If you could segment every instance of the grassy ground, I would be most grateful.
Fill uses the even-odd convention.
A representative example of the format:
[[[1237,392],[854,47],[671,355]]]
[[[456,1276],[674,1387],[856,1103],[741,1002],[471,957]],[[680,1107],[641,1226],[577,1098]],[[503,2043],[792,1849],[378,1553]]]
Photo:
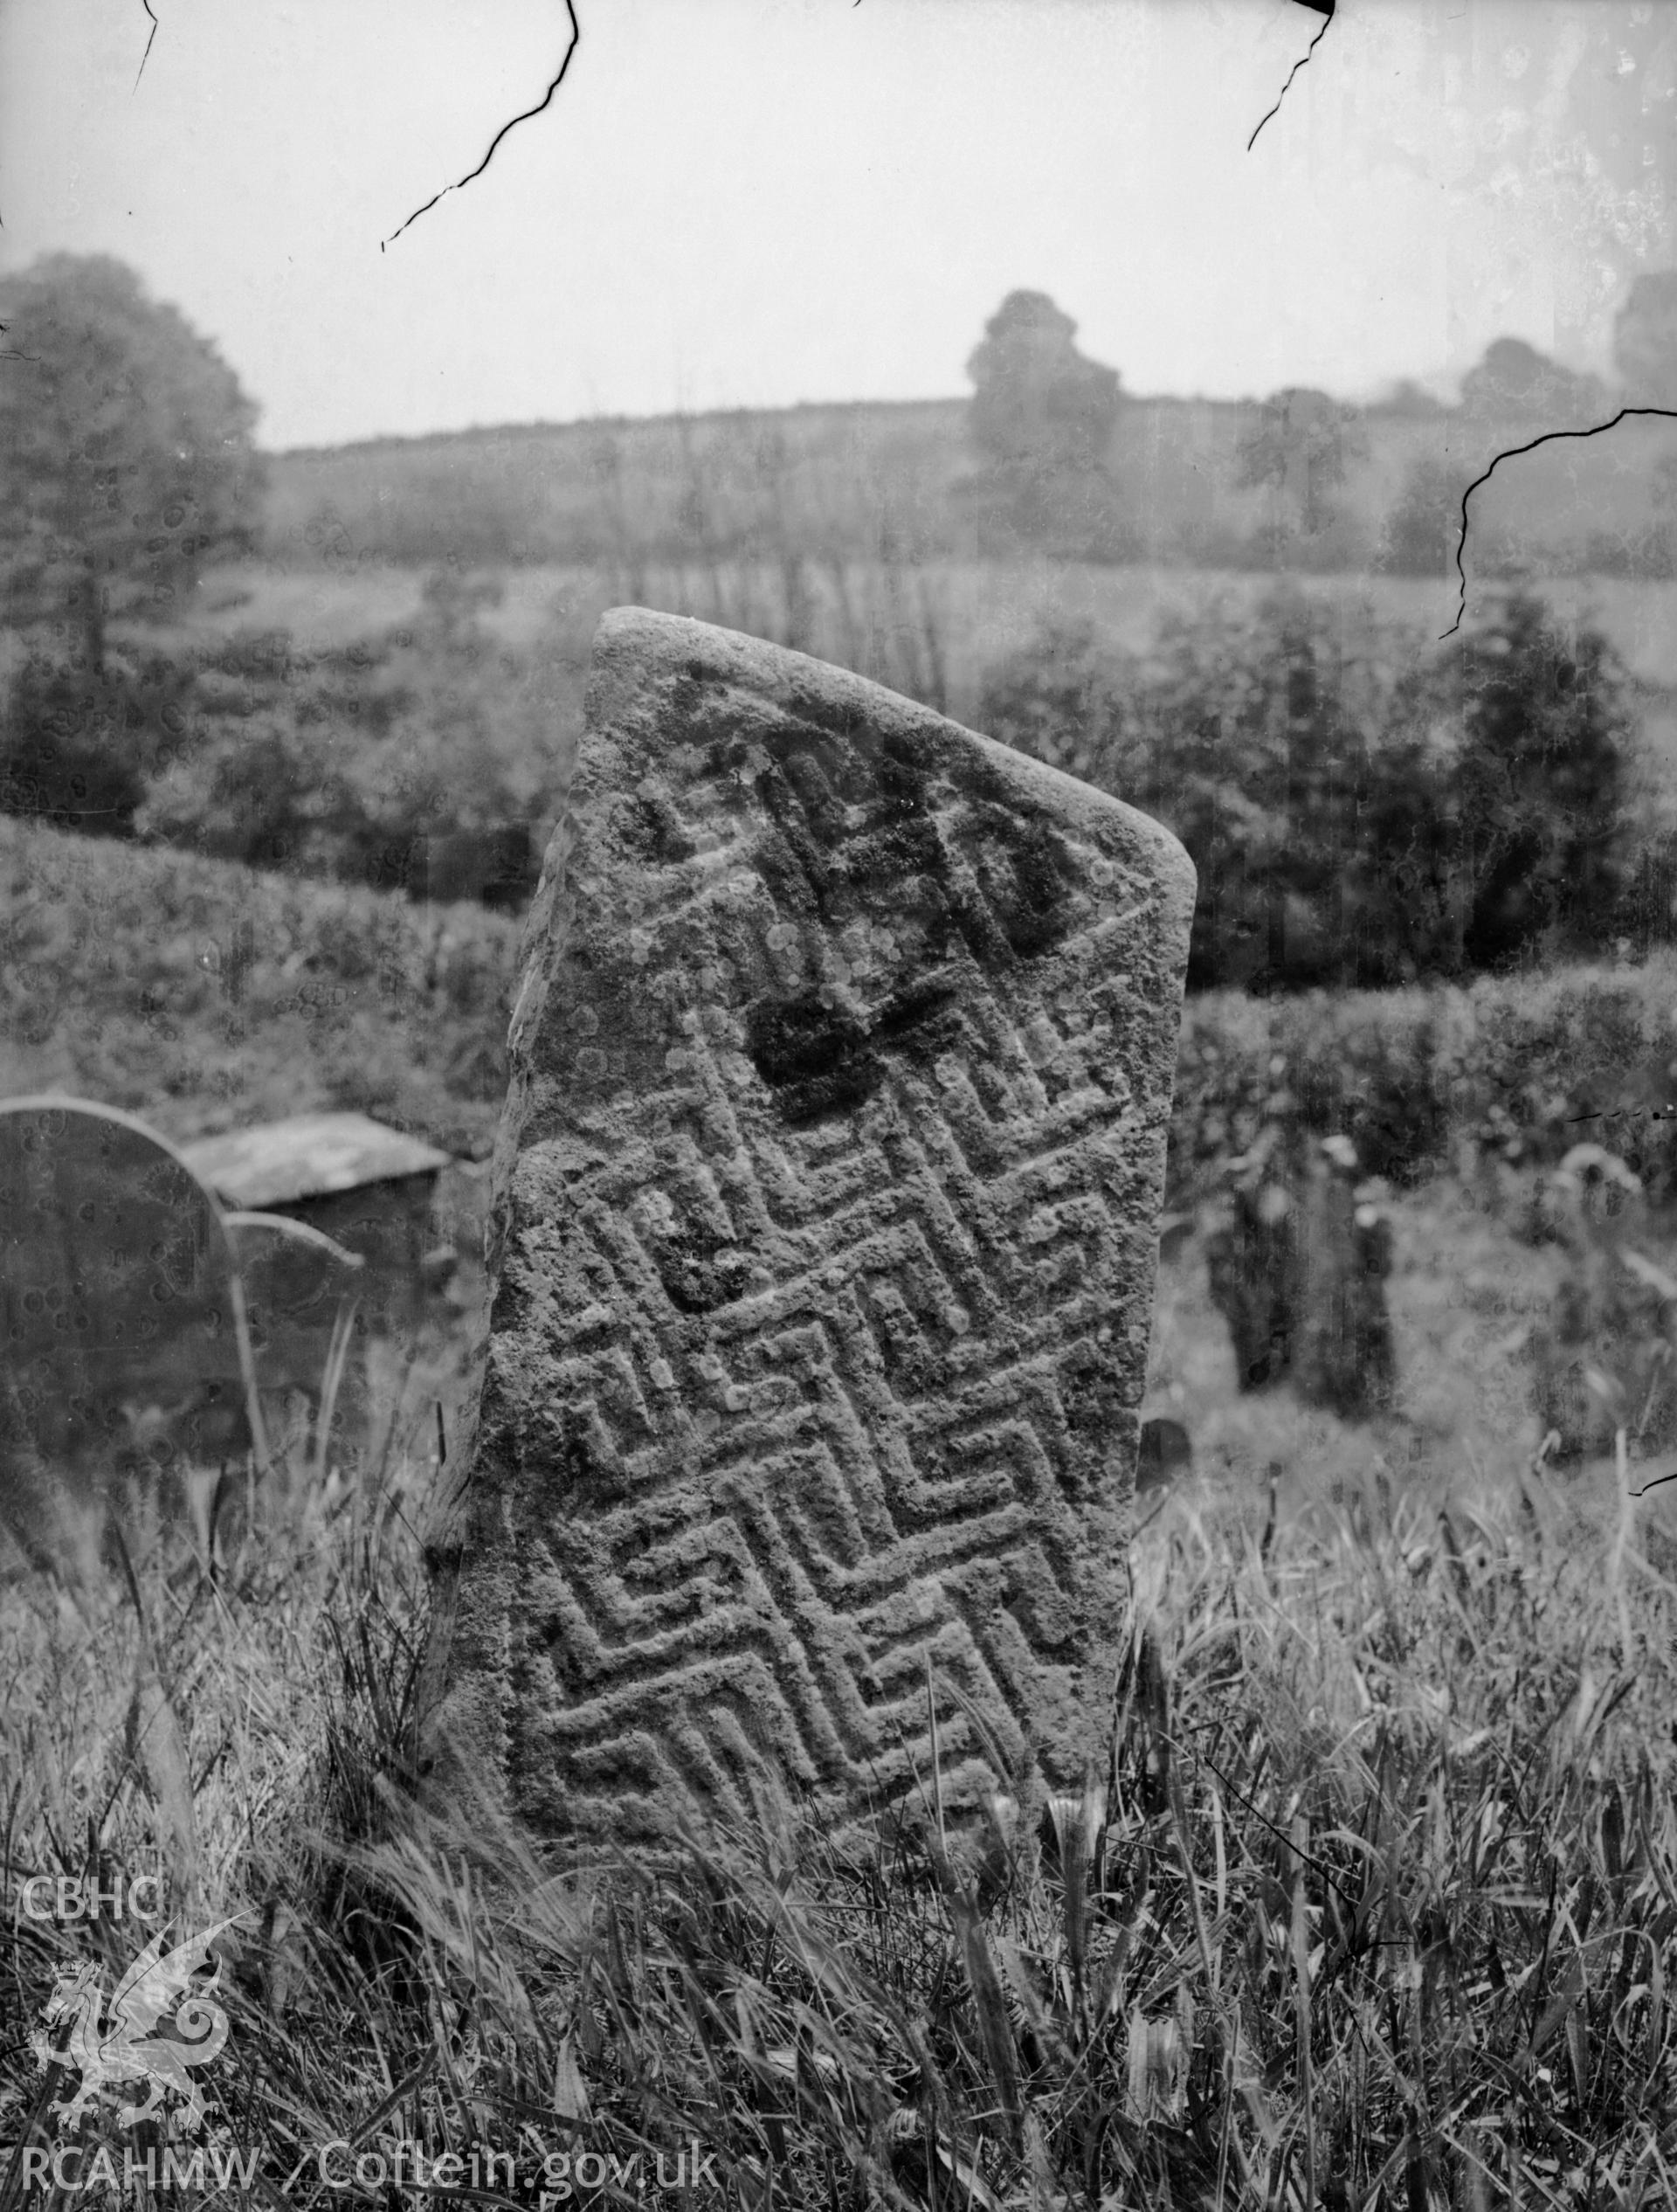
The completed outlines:
[[[490,2178],[504,2201],[625,2204],[968,2208],[1649,2206],[1671,2202],[1677,2155],[1671,1981],[1677,1965],[1676,1591],[1652,1568],[1633,1506],[1622,1530],[1579,1493],[1478,1483],[1453,1460],[1422,1482],[1350,1483],[1279,1522],[1249,1484],[1205,1476],[1164,1504],[1132,1545],[1137,1630],[1106,1774],[1046,1807],[1018,1774],[987,1836],[942,1836],[933,1807],[864,1863],[843,1864],[791,1814],[652,1867],[566,1872],[499,1835],[423,1819],[413,1806],[413,1683],[425,1610],[418,1532],[435,1451],[423,1426],[362,1455],[341,1452],[328,1484],[275,1483],[210,1572],[191,1551],[136,1542],[132,1575],[59,1590],[21,1585],[0,1607],[0,1752],[9,1875],[162,1875],[169,1910],[217,1937],[229,2040],[204,2075],[211,2181],[176,2204],[418,2203],[389,2178],[452,2151],[445,2181]],[[0,2146],[45,2145],[72,2079],[30,2036],[59,1971],[88,1954],[120,1969],[149,1931],[11,1914],[0,1938]],[[79,2132],[89,2173],[97,2153],[190,2148],[153,2122],[122,2130],[101,2098]],[[0,2206],[22,2204],[23,2157],[0,2154]],[[673,2186],[678,2151],[701,2172]]]
[[[1361,1486],[1384,1482],[1408,1491],[1448,1475],[1481,1482],[1503,1496],[1515,1493],[1542,1440],[1534,1407],[1529,1335],[1547,1315],[1565,1263],[1559,1247],[1530,1245],[1515,1230],[1527,1179],[1511,1179],[1493,1206],[1487,1186],[1444,1175],[1391,1201],[1395,1254],[1387,1291],[1397,1356],[1398,1391],[1389,1415],[1355,1424],[1301,1404],[1289,1389],[1241,1394],[1227,1327],[1209,1295],[1203,1238],[1190,1234],[1162,1262],[1144,1414],[1174,1417],[1190,1431],[1198,1476],[1228,1495],[1264,1496],[1273,1475],[1282,1517],[1294,1521],[1321,1501],[1341,1502]],[[1642,1510],[1655,1550],[1677,1560],[1677,1485],[1654,1489]],[[1572,1496],[1605,1509],[1617,1496],[1617,1469],[1606,1460],[1589,1462],[1569,1477]],[[1650,1485],[1677,1464],[1668,1454],[1638,1462],[1634,1482]],[[1649,1242],[1667,1268],[1677,1259],[1677,1232],[1670,1223]]]

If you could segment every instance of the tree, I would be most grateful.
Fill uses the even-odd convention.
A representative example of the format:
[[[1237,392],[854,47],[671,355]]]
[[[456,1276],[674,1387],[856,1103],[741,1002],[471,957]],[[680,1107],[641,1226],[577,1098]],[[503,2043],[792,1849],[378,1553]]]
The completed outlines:
[[[1057,490],[1102,470],[1119,405],[1119,373],[1081,356],[1074,343],[1077,324],[1041,292],[1015,291],[1006,297],[967,363],[974,391],[970,418],[970,433],[994,480],[1011,494],[1020,522],[1035,528],[1050,517]]]
[[[1627,404],[1677,408],[1677,269],[1644,274],[1636,279],[1615,320],[1614,361]]]
[[[1363,981],[1380,928],[1355,868],[1358,826],[1370,772],[1368,734],[1379,716],[1368,667],[1343,646],[1332,612],[1294,591],[1276,591],[1250,612],[1218,605],[1190,615],[1167,615],[1145,660],[1104,644],[1091,632],[1048,631],[998,665],[984,688],[978,722],[990,733],[1122,798],[1165,822],[1183,841],[1199,874],[1187,973],[1191,990],[1237,984],[1262,990]]]
[[[1401,493],[1384,525],[1382,566],[1396,574],[1435,576],[1452,571],[1460,534],[1462,495],[1467,478],[1460,467],[1433,454],[1418,455],[1406,474]]]
[[[192,679],[162,655],[112,657],[100,671],[66,667],[47,654],[30,653],[14,677],[0,719],[0,812],[26,816],[85,834],[129,836],[146,791],[146,779],[181,748],[188,725]]]
[[[1495,417],[1515,417],[1557,426],[1578,425],[1601,418],[1605,396],[1598,378],[1572,372],[1520,339],[1506,337],[1491,342],[1480,363],[1464,377],[1461,389],[1462,406],[1471,412]]]
[[[1365,446],[1356,411],[1335,401],[1326,393],[1308,388],[1287,388],[1263,403],[1254,425],[1237,445],[1234,480],[1243,488],[1268,487],[1291,506],[1298,529],[1308,536],[1319,533],[1333,515],[1330,494],[1344,480],[1349,461],[1360,457]],[[1278,515],[1275,535],[1282,536]]]
[[[198,708],[189,742],[148,785],[135,826],[142,838],[297,873],[427,888],[479,872],[485,896],[499,887],[510,898],[528,888],[497,859],[556,812],[560,771],[550,705],[531,672],[504,650],[480,617],[500,598],[501,584],[439,570],[426,581],[418,617],[400,628],[334,650],[303,655],[282,639],[233,638],[206,657],[198,674]]]
[[[8,356],[0,363],[0,558],[15,621],[48,624],[69,639],[84,671],[97,679],[104,669],[107,615],[166,607],[193,582],[206,558],[246,543],[264,479],[251,442],[256,410],[213,348],[172,308],[149,300],[135,273],[114,258],[52,255],[0,285],[0,322],[6,326]]]
[[[1460,731],[1454,771],[1454,813],[1467,891],[1461,950],[1473,968],[1498,967],[1538,949],[1554,957],[1594,950],[1610,929],[1624,888],[1629,765],[1634,730],[1627,674],[1605,634],[1586,626],[1570,642],[1542,602],[1527,591],[1513,590],[1501,597],[1480,627],[1464,635],[1443,670],[1445,703]]]
[[[1430,391],[1413,379],[1403,378],[1398,380],[1377,404],[1380,412],[1411,419],[1437,418],[1446,411],[1443,403]]]
[[[1507,593],[1485,623],[1435,653],[1414,633],[1283,591],[1246,612],[1223,605],[1164,619],[1145,659],[1104,642],[1092,629],[1045,631],[991,670],[978,709],[981,728],[1157,816],[1183,840],[1199,874],[1188,970],[1189,988],[1382,987],[1597,948],[1621,925],[1625,909],[1628,778],[1633,727],[1627,677],[1602,634],[1585,626],[1570,640],[1537,598]]]

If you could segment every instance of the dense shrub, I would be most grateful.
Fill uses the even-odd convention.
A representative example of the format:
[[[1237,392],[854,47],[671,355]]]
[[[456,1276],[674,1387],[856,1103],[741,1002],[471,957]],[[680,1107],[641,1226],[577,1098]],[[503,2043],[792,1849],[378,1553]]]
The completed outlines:
[[[202,672],[191,743],[148,788],[135,824],[142,837],[253,865],[424,892],[436,874],[423,858],[438,840],[539,829],[553,819],[561,775],[558,749],[516,660],[501,651],[480,619],[500,590],[441,571],[428,580],[416,623],[336,651],[303,653],[275,638],[238,638],[210,655]],[[496,876],[528,888],[528,864]]]
[[[0,811],[95,835],[126,837],[133,833],[135,813],[144,797],[147,778],[185,737],[191,677],[156,653],[133,660],[109,653],[97,670],[71,666],[38,651],[25,660],[12,680],[0,721]]]
[[[1441,650],[1370,615],[1360,625],[1294,588],[1276,591],[1250,612],[1223,606],[1167,621],[1146,657],[1123,652],[1087,631],[1049,630],[990,673],[978,718],[991,733],[1130,800],[1163,820],[1182,838],[1200,874],[1188,982],[1193,990],[1237,984],[1253,991],[1382,986],[1593,950],[1619,930],[1627,878],[1626,776],[1632,730],[1625,673],[1604,637],[1587,627],[1570,639],[1538,600],[1516,588],[1503,594],[1483,621]]]
[[[1215,1188],[1225,1161],[1246,1155],[1269,1128],[1349,1136],[1364,1172],[1405,1183],[1460,1157],[1554,1166],[1584,1138],[1607,1145],[1636,1172],[1656,1203],[1677,1195],[1677,957],[1665,950],[1639,968],[1568,966],[1544,973],[1381,992],[1304,994],[1266,1002],[1236,992],[1207,992],[1190,1000],[1184,1012],[1174,1104],[1170,1173],[1176,1202]]]

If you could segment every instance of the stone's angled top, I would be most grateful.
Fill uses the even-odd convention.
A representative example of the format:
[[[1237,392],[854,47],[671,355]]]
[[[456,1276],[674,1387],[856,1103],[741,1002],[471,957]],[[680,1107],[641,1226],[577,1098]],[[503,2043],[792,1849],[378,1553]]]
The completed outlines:
[[[596,727],[634,709],[638,694],[649,698],[665,683],[687,677],[752,692],[793,715],[811,713],[818,722],[932,737],[957,731],[1002,773],[1074,822],[1101,819],[1117,808],[1128,817],[1137,834],[1153,842],[1161,868],[1176,874],[1192,901],[1195,872],[1180,842],[1163,825],[1083,781],[983,735],[868,679],[789,648],[700,621],[632,605],[606,611],[597,626],[593,645],[586,720]]]
[[[449,1154],[355,1111],[297,1116],[189,1144],[182,1148],[183,1158],[226,1205],[244,1210],[258,1210],[440,1170],[449,1165]]]
[[[864,681],[790,652],[689,621],[622,609],[599,626],[573,785],[528,924],[489,1223],[490,1334],[477,1431],[431,1552],[440,1576],[428,1679],[438,1787],[484,1792],[542,1836],[630,1842],[721,1814],[746,1820],[765,1777],[841,1827],[867,1804],[930,1791],[933,1760],[952,1818],[1032,1761],[1058,1787],[1104,1759],[1127,1612],[1124,1572],[1194,872],[1170,833],[1131,808]]]

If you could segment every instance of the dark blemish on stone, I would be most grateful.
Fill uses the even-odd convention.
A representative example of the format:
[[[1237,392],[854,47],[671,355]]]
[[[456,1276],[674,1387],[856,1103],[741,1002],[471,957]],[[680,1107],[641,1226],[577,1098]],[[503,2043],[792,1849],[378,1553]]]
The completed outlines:
[[[956,1026],[957,985],[946,976],[933,975],[904,987],[885,1004],[870,1031],[870,1041],[883,1048],[896,1047],[942,1052],[952,1040]]]
[[[862,833],[848,842],[842,855],[851,881],[861,887],[874,887],[894,901],[900,895],[903,878],[923,874],[942,874],[947,867],[947,855],[930,818],[920,817]]]
[[[828,1006],[811,994],[776,1005],[760,1001],[746,1016],[746,1049],[757,1072],[773,1092],[783,1118],[799,1124],[859,1105],[877,1089],[884,1072],[861,1025],[844,1008]]]
[[[666,1294],[677,1310],[687,1316],[704,1315],[739,1299],[749,1286],[750,1259],[734,1239],[715,1233],[700,1222],[687,1222],[672,1234],[645,1236]]]
[[[673,865],[692,858],[697,849],[670,800],[661,796],[641,796],[637,798],[634,811],[620,821],[620,832],[625,844],[636,858],[653,866]]]
[[[825,892],[825,882],[812,882],[807,861],[802,864],[786,836],[772,832],[761,841],[753,855],[754,864],[781,914],[805,923],[818,912]]]
[[[956,1045],[961,1036],[958,985],[947,973],[928,978],[897,992],[866,1027],[845,1009],[830,1007],[811,994],[781,1003],[761,1001],[746,1015],[746,1049],[787,1121],[797,1125],[859,1106],[876,1091],[886,1073],[880,1052],[901,1052],[918,1060],[929,1060]]]

